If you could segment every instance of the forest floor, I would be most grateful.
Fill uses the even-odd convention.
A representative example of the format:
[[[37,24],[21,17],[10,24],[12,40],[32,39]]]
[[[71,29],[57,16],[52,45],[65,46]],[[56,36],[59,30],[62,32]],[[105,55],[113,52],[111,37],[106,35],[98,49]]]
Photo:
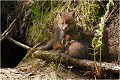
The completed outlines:
[[[30,80],[28,79],[32,80],[30,79],[41,80],[62,80],[60,79],[65,80],[72,80],[70,79],[74,80],[72,79],[76,80],[80,80],[89,78],[90,77],[83,76],[83,73],[85,72],[81,71],[74,71],[70,69],[66,69],[62,67],[58,66],[60,67],[56,68],[55,64],[51,62],[52,63],[47,64],[49,63],[46,64],[46,62],[40,59],[30,59],[32,60],[24,61],[23,60],[22,64],[20,63],[17,67],[13,68],[4,68],[0,69],[0,80],[6,80],[10,79],[11,80],[11,79],[20,80]],[[78,73],[79,72],[81,73]]]
[[[65,66],[60,63],[61,62],[54,61],[54,62],[52,61],[48,62],[43,60],[40,58],[35,57],[31,57],[31,55],[32,54],[28,53],[26,55],[18,65],[14,68],[1,68],[0,71],[0,80],[75,80],[90,79],[95,79],[95,76],[91,73],[92,69],[91,70],[87,70],[77,69],[73,67],[75,66]],[[108,76],[107,74],[108,78],[109,79],[117,79],[116,75],[109,74]],[[44,51],[46,54],[46,52],[50,53],[54,53],[51,51]],[[37,55],[37,54],[38,53],[34,54]],[[48,59],[50,58],[45,58]]]

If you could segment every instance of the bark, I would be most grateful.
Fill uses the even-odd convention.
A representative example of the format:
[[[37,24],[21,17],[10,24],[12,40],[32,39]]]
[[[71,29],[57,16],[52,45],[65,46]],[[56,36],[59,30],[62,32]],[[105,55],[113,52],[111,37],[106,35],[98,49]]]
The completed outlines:
[[[72,66],[76,68],[85,69],[83,70],[88,69],[86,70],[90,69],[88,70],[95,68],[94,61],[88,60],[78,59],[71,57],[68,55],[58,53],[50,52],[52,53],[45,51],[39,51],[41,50],[34,52],[34,54],[32,55],[35,55],[31,57],[33,57],[42,59],[46,61],[47,62],[49,62],[56,61],[54,62],[62,60],[61,61],[61,63],[68,66],[68,65]],[[108,72],[116,74],[118,74],[120,69],[120,65],[111,63],[103,62],[101,63],[102,68],[103,68]],[[100,63],[97,62],[97,65],[100,65]]]

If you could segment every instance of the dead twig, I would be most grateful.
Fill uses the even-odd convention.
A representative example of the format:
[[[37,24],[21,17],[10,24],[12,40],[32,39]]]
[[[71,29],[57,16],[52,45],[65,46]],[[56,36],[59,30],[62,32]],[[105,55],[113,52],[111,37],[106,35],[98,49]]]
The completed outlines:
[[[32,48],[28,46],[15,40],[9,37],[7,37],[7,39],[19,46],[23,47],[25,49],[30,49]]]
[[[4,32],[1,36],[0,41],[4,40],[11,32],[13,30],[14,26],[14,25],[16,22],[22,15],[26,10],[28,5],[24,5],[26,6],[23,6],[20,12],[16,18],[17,19],[14,19],[7,29],[5,32],[4,30]]]

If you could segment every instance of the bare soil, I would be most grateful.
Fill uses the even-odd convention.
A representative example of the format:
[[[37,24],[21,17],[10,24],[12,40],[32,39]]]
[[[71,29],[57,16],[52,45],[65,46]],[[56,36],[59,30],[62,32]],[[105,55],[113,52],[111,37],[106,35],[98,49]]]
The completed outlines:
[[[85,79],[89,78],[81,75],[83,74],[78,74],[70,69],[66,69],[62,67],[59,66],[58,69],[53,62],[52,64],[52,62],[48,64],[48,62],[46,65],[46,62],[40,59],[31,59],[33,60],[23,61],[21,65],[21,62],[17,67],[13,68],[4,68],[0,69],[0,79],[2,80],[2,79],[6,80],[11,79],[20,80],[18,79],[23,80],[27,80],[31,79],[40,80],[40,79],[45,80],[62,80],[60,79],[65,80],[73,79],[77,80]]]

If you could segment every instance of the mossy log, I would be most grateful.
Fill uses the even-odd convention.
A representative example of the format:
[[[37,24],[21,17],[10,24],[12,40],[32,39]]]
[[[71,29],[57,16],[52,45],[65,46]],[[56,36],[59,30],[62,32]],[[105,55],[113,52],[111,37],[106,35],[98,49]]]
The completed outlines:
[[[94,68],[95,68],[94,61],[82,59],[77,59],[65,54],[59,53],[57,53],[53,51],[46,51],[39,50],[35,51],[33,54],[32,52],[32,57],[42,59],[46,61],[46,62],[59,61],[61,60],[61,63],[68,66],[74,66],[72,67],[77,68],[85,70],[90,70]],[[101,64],[102,68],[104,68],[104,70],[110,73],[118,74],[120,69],[120,65],[111,63],[103,62]],[[29,56],[30,58],[31,54],[28,53],[24,59]],[[98,67],[100,64],[98,61],[97,63]]]

